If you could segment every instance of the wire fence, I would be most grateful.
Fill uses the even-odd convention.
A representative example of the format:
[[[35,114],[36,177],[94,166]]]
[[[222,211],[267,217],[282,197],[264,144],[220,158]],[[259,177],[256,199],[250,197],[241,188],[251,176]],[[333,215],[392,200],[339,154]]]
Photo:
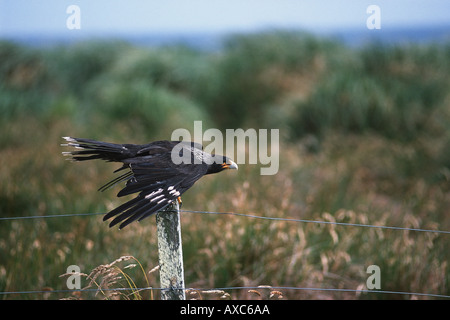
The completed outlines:
[[[359,294],[364,293],[392,294],[412,296],[420,296],[444,299],[450,299],[450,295],[416,292],[393,291],[370,289],[371,290],[359,289],[327,288],[301,287],[275,286],[234,286],[232,287],[208,288],[170,288],[173,289],[184,289],[188,291],[199,291],[203,292],[233,290],[255,290],[269,288],[273,290],[317,291],[339,292],[343,292]],[[181,212],[190,213],[224,215],[228,215],[258,219],[276,221],[282,221],[298,223],[307,223],[335,225],[350,227],[373,228],[419,232],[435,233],[447,235],[450,234],[449,230],[440,230],[379,225],[351,223],[328,221],[301,219],[274,217],[260,216],[251,214],[232,212],[197,211],[195,210],[178,210]],[[88,292],[98,292],[100,288],[87,288],[85,289],[37,290],[0,292],[0,296],[24,294],[38,294],[61,293]],[[70,217],[95,216],[105,214],[103,213],[74,213],[72,214],[63,214],[30,216],[6,217],[0,217],[0,221],[43,219]],[[168,290],[167,288],[144,287],[142,288],[101,288],[104,291],[131,291],[160,290],[158,291]]]
[[[0,292],[0,296],[4,295],[25,294],[38,294],[61,293],[92,292],[92,293],[114,291],[114,292],[125,291],[137,292],[155,290],[159,291],[170,290],[176,290],[197,291],[203,293],[218,293],[218,291],[247,290],[261,290],[265,289],[276,290],[310,291],[346,292],[358,294],[362,293],[399,295],[418,296],[422,296],[446,299],[450,299],[450,295],[433,294],[427,293],[398,291],[358,289],[332,288],[299,287],[279,286],[233,286],[231,287],[203,288],[173,288],[175,287],[167,288],[148,287],[138,288],[98,288],[76,289],[43,290],[29,291],[22,291]]]
[[[351,223],[327,221],[301,219],[287,218],[273,217],[261,216],[250,214],[231,212],[198,211],[192,210],[181,210],[180,208],[180,212],[205,214],[228,215],[238,216],[265,220],[282,221],[304,223],[327,224],[344,226],[373,228],[386,229],[409,231],[426,232],[433,233],[446,234],[450,234],[450,231],[433,229],[411,228],[394,226],[390,226],[366,224]],[[48,215],[30,216],[8,217],[0,217],[0,221],[15,220],[40,219],[66,217],[86,216],[101,215],[106,213],[75,213],[73,214],[62,214]]]

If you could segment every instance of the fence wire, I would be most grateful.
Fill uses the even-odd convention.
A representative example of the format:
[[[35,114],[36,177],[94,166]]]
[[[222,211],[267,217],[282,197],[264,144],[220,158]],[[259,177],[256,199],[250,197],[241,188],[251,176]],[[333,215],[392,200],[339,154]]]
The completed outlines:
[[[326,221],[288,218],[260,216],[251,214],[232,212],[198,211],[194,210],[179,210],[180,212],[206,214],[227,215],[275,221],[282,221],[302,223],[328,224],[355,227],[375,228],[407,231],[426,232],[444,234],[450,234],[450,231],[444,230],[439,230],[391,226],[364,224]],[[280,286],[267,286],[245,287],[200,288],[170,288],[173,289],[184,289],[188,291],[196,291],[205,292],[213,290],[256,290],[260,289],[310,291],[354,292],[355,294],[366,293],[392,294],[416,296],[422,296],[447,299],[450,299],[449,295],[434,294],[426,293],[397,291],[375,290],[353,289],[331,288],[284,287]],[[44,219],[66,217],[89,216],[102,215],[106,213],[75,213],[73,214],[60,214],[32,216],[6,217],[0,217],[0,221],[22,220],[35,219]],[[62,293],[85,292],[98,292],[100,288],[94,289],[76,289],[72,290],[68,289],[54,290],[18,291],[0,292],[0,296],[20,294],[41,294]],[[166,288],[144,287],[146,288],[109,288],[101,289],[102,291],[130,291],[161,290],[171,290]]]
[[[303,223],[307,223],[326,224],[346,226],[355,227],[360,227],[373,228],[397,230],[410,231],[424,232],[446,234],[450,234],[450,231],[444,230],[427,229],[417,228],[412,228],[393,226],[376,225],[366,224],[339,222],[315,220],[301,219],[287,218],[273,217],[261,216],[250,214],[231,212],[198,211],[192,210],[181,210],[180,208],[179,212],[192,213],[208,214],[225,215],[229,215],[259,219],[277,221],[283,221]],[[0,221],[17,220],[36,219],[40,219],[64,217],[89,216],[98,215],[102,215],[106,213],[75,213],[73,214],[64,214],[46,215],[32,216],[10,217],[0,217]]]
[[[84,292],[96,292],[94,293],[113,291],[117,292],[122,291],[131,291],[132,294],[137,292],[155,290],[159,291],[170,290],[184,290],[188,292],[193,291],[204,293],[208,293],[220,291],[224,291],[241,290],[280,290],[287,291],[285,290],[300,291],[318,291],[339,292],[343,292],[359,294],[364,293],[377,294],[389,294],[430,297],[446,299],[450,299],[450,295],[446,295],[426,293],[416,292],[395,291],[379,290],[357,289],[333,288],[298,287],[284,286],[234,286],[232,287],[204,288],[160,288],[154,287],[132,288],[99,288],[77,289],[44,290],[28,291],[20,291],[0,292],[0,296],[4,295],[25,294],[48,294]]]

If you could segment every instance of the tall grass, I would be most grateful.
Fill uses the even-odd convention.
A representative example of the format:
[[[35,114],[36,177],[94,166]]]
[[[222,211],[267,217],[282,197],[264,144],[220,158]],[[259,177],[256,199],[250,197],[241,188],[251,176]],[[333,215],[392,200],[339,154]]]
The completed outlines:
[[[358,133],[370,130],[394,139],[415,140],[421,132],[445,132],[449,122],[448,114],[445,110],[447,106],[445,98],[449,88],[448,74],[450,58],[448,48],[435,45],[427,47],[412,46],[405,48],[380,46],[371,46],[358,52],[351,53],[354,57],[349,64],[340,65],[329,69],[326,79],[317,86],[315,91],[307,100],[296,103],[297,111],[291,125],[294,135],[298,136],[310,133],[319,134],[331,128]]]
[[[320,40],[307,35],[295,32],[276,32],[248,35],[237,35],[227,39],[224,46],[224,51],[213,63],[212,75],[206,78],[206,92],[200,92],[199,99],[214,113],[218,113],[222,116],[216,118],[216,123],[223,128],[242,126],[250,121],[253,127],[263,127],[267,120],[269,107],[292,87],[290,79],[295,75],[313,72],[315,67],[319,67],[323,56],[327,56],[339,46],[332,41]]]
[[[221,53],[206,53],[180,47],[145,49],[118,42],[81,43],[74,46],[38,50],[4,42],[0,44],[0,217],[75,213],[106,212],[122,202],[114,196],[119,187],[100,193],[96,190],[107,181],[118,166],[101,162],[67,163],[61,155],[61,136],[71,135],[121,143],[144,143],[159,139],[169,139],[172,131],[180,127],[192,129],[194,120],[204,120],[203,128],[280,128],[280,170],[276,176],[260,176],[258,165],[240,164],[239,172],[228,172],[202,178],[183,198],[183,209],[249,213],[265,216],[449,230],[450,178],[449,45],[392,47],[374,46],[358,50],[347,48],[336,42],[293,32],[270,32],[265,34],[237,35],[230,37]],[[224,215],[182,213],[182,231],[186,281],[187,287],[257,286],[261,285],[351,289],[364,288],[369,264],[380,265],[382,290],[418,292],[450,295],[449,249],[446,235],[431,233],[271,221]],[[150,286],[157,287],[159,282],[154,267],[158,264],[156,230],[152,218],[121,230],[109,229],[99,216],[0,221],[0,291],[46,290],[45,294],[4,295],[5,299],[67,298],[67,294],[52,293],[51,289],[65,289],[65,279],[59,277],[72,264],[78,265],[85,274],[120,257],[132,256],[139,260],[145,272],[134,268],[128,277],[111,267],[122,280],[117,286],[140,287]],[[189,298],[257,298],[274,296],[288,299],[331,298],[412,298],[408,296],[321,291],[270,291],[267,295],[260,289],[223,292],[191,292]],[[151,298],[149,292],[136,292],[120,298]],[[77,298],[112,298],[105,295],[83,294]]]

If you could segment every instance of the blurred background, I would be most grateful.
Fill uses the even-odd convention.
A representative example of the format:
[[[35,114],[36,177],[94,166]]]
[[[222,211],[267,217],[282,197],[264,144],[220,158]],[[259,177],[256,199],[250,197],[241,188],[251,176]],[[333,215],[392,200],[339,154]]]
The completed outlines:
[[[100,162],[71,163],[64,160],[61,136],[82,137],[112,142],[141,144],[169,138],[174,128],[192,129],[194,120],[203,120],[203,128],[280,129],[280,170],[275,176],[261,176],[258,165],[240,165],[239,171],[204,178],[183,196],[183,210],[247,213],[262,216],[444,230],[450,230],[450,28],[448,1],[240,1],[55,1],[19,1],[0,1],[0,218],[107,212],[127,199],[116,199],[120,185],[101,193],[96,190],[114,177],[111,172],[119,166]],[[450,295],[449,234],[381,229],[336,225],[263,220],[236,216],[186,212],[181,214],[186,286],[206,288],[270,285],[307,288],[366,289],[367,266],[378,265],[381,271],[381,290]],[[157,272],[146,273],[158,265],[156,230],[152,217],[121,230],[109,229],[99,215],[68,217],[0,220],[0,292],[46,291],[42,293],[1,294],[0,299],[112,298],[85,292],[77,295],[51,291],[67,289],[64,274],[69,265],[78,265],[85,274],[124,255],[132,255],[141,263],[145,273],[136,268],[126,269],[138,287],[160,287]],[[433,299],[429,296],[281,289],[283,299]],[[377,4],[381,29],[369,29],[366,21],[376,18],[366,8]],[[247,290],[230,290],[230,298],[256,299],[261,297]],[[143,299],[158,298],[159,292],[142,292]],[[119,281],[110,287],[127,286]],[[75,4],[79,11],[67,9]]]

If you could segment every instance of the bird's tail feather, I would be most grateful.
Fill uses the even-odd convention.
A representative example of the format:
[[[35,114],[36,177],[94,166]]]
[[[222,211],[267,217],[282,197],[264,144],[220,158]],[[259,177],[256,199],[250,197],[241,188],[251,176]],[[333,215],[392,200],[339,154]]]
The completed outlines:
[[[69,137],[64,137],[62,138],[68,142],[61,145],[64,146],[73,147],[80,150],[65,152],[62,154],[66,156],[71,156],[70,160],[79,161],[89,160],[94,159],[102,159],[108,161],[121,161],[131,156],[131,150],[123,145],[104,142],[86,139]]]

